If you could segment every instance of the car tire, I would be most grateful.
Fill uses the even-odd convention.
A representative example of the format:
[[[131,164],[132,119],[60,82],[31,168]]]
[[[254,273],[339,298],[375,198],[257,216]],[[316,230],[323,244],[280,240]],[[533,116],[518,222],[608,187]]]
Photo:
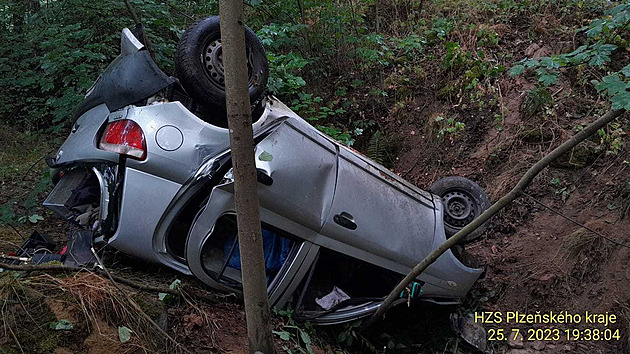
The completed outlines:
[[[212,124],[227,128],[226,103],[220,27],[220,21],[218,15],[198,21],[186,30],[180,39],[177,48],[175,58],[175,73],[182,86],[193,100],[203,107],[203,119]],[[255,107],[263,97],[268,79],[269,71],[268,61],[262,43],[250,28],[245,27],[245,38],[248,61],[248,73],[249,93],[251,106]]]
[[[484,189],[476,183],[466,178],[460,177],[447,177],[439,180],[432,184],[427,190],[441,197],[444,205],[444,226],[447,239],[452,236],[490,207],[490,204],[488,196]],[[473,241],[480,237],[490,224],[486,222],[464,238],[460,242],[465,243]]]

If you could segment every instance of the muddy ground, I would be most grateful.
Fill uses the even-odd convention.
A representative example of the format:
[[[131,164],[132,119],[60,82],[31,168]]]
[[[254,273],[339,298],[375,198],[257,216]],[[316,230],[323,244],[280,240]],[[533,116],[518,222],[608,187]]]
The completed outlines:
[[[622,148],[611,152],[598,135],[540,173],[524,195],[491,220],[489,229],[481,239],[465,247],[487,267],[486,279],[477,284],[462,306],[444,308],[423,304],[393,309],[384,320],[365,333],[346,326],[296,330],[286,315],[276,314],[273,325],[278,347],[299,352],[305,347],[298,338],[303,330],[312,341],[315,352],[441,353],[475,353],[450,330],[449,319],[452,312],[464,314],[490,310],[503,316],[510,311],[533,314],[552,311],[579,314],[590,312],[615,314],[617,321],[607,327],[621,332],[618,340],[541,340],[492,341],[488,343],[495,353],[594,353],[629,352],[630,323],[630,157],[626,135]],[[85,353],[175,351],[180,350],[121,298],[130,297],[177,342],[195,352],[244,353],[247,347],[244,312],[240,300],[205,289],[199,282],[161,267],[145,265],[110,251],[105,259],[112,272],[143,284],[166,287],[179,278],[190,297],[169,302],[159,301],[158,294],[120,285],[122,292],[104,279],[87,273],[46,275],[39,272],[21,276],[8,272],[0,273],[2,289],[16,294],[2,304],[3,328],[0,332],[0,352]],[[569,73],[550,93],[552,99],[533,110],[526,109],[533,86],[531,78],[503,76],[491,85],[478,88],[485,95],[496,97],[499,103],[492,107],[479,108],[457,96],[445,100],[438,94],[442,78],[429,76],[416,87],[407,88],[404,104],[375,114],[379,128],[392,143],[388,165],[400,176],[424,189],[443,176],[463,176],[482,184],[494,202],[511,189],[528,167],[608,109],[607,104],[575,82],[578,73]],[[42,157],[53,151],[65,137],[24,132],[14,127],[0,126],[0,201],[4,223],[0,230],[0,251],[8,253],[36,228],[62,244],[69,227],[38,206],[51,188]],[[565,52],[573,39],[571,30],[560,34],[550,31],[559,25],[553,16],[534,15],[535,19],[519,19],[495,29],[501,35],[500,50],[515,54],[505,65],[523,57]],[[601,324],[556,326],[487,324],[485,330],[497,330],[557,328],[563,336],[566,329],[606,328]],[[435,117],[453,117],[467,125],[464,133],[440,136]],[[75,324],[73,330],[56,330],[49,327],[63,318]],[[119,327],[129,327],[134,331],[129,341],[121,344]],[[351,347],[339,342],[341,332],[355,337]],[[534,27],[542,35],[529,39],[526,31]],[[627,128],[630,119],[627,114],[616,122]],[[584,225],[598,233],[589,232],[577,224]],[[608,127],[607,136],[612,136],[614,128]],[[356,147],[365,152],[360,140]]]
[[[497,353],[599,353],[620,352],[627,349],[630,314],[630,274],[627,270],[630,259],[630,250],[591,233],[556,212],[619,242],[630,243],[627,185],[630,180],[629,157],[626,150],[615,155],[603,152],[590,156],[586,166],[558,165],[544,170],[527,191],[529,196],[522,197],[491,221],[490,227],[482,239],[467,246],[467,250],[487,266],[486,280],[478,282],[463,306],[444,308],[419,304],[409,309],[402,307],[394,310],[385,320],[366,333],[355,332],[360,340],[351,347],[339,345],[336,339],[347,327],[317,329],[312,335],[322,349],[361,352],[390,345],[386,352],[475,352],[453,334],[448,323],[451,312],[468,313],[479,311],[542,313],[551,311],[575,313],[594,312],[616,314],[618,321],[608,328],[621,329],[621,340],[604,341],[534,340],[489,342]],[[448,107],[434,105],[415,115],[408,115],[405,121],[391,120],[388,129],[406,137],[401,139],[400,154],[392,170],[421,187],[426,187],[439,178],[450,175],[464,176],[477,181],[485,187],[494,201],[507,191],[531,164],[569,135],[576,122],[587,122],[594,119],[587,115],[579,120],[563,117],[553,122],[553,134],[559,135],[547,141],[529,142],[522,138],[522,126],[537,124],[545,133],[547,118],[523,118],[518,109],[528,83],[516,81],[505,82],[508,118],[499,133],[491,122],[478,117],[477,135],[436,143],[429,136],[431,128],[426,117],[448,111]],[[197,352],[242,353],[247,347],[243,307],[237,299],[220,297],[217,303],[198,302],[162,304],[154,294],[123,287],[134,299],[180,343]],[[29,331],[61,319],[73,321],[76,327],[73,333],[53,333],[34,345],[30,337],[5,331],[2,344],[3,351],[19,353],[20,345],[41,352],[77,352],[100,353],[115,351],[152,351],[142,343],[142,335],[128,343],[120,343],[116,326],[124,324],[124,319],[106,320],[99,313],[89,317],[79,298],[66,298],[50,294],[45,301],[49,309],[36,312],[31,324],[16,330]],[[114,272],[144,283],[166,286],[176,279],[181,279],[191,288],[203,289],[202,284],[161,267],[139,266],[136,262],[113,252],[108,261]],[[28,186],[41,184],[43,166],[39,163],[29,170],[29,164],[18,164],[19,173],[11,173],[3,182],[1,203],[28,198],[42,200],[47,188],[35,193]],[[48,234],[61,243],[68,228],[44,210],[35,207],[34,212],[45,217],[35,224],[28,221],[17,223],[14,229],[6,226],[2,228],[3,252],[14,249],[8,242],[20,243],[19,233],[25,236],[35,229]],[[527,329],[547,327],[534,325],[485,324],[486,329]],[[288,318],[278,315],[273,326],[277,332],[283,331]],[[75,282],[84,282],[91,274],[66,275]],[[30,311],[21,313],[23,322],[34,315]],[[278,338],[279,347],[292,346]],[[114,292],[104,281],[100,285]],[[563,331],[568,326],[555,326]]]
[[[572,314],[607,313],[616,315],[617,323],[608,327],[621,330],[622,339],[602,342],[590,340],[536,341],[534,337],[521,343],[493,343],[497,352],[510,350],[514,353],[534,352],[541,350],[546,353],[603,353],[628,351],[628,301],[630,297],[630,274],[627,270],[630,252],[630,218],[628,214],[628,192],[630,177],[630,155],[626,149],[617,154],[608,154],[589,148],[598,141],[595,137],[584,150],[576,149],[539,175],[527,191],[527,196],[521,197],[492,220],[490,228],[482,239],[467,246],[467,250],[487,265],[487,278],[474,288],[471,309],[500,312],[517,311],[524,313],[568,312]],[[423,188],[442,177],[452,175],[468,177],[480,183],[495,201],[512,188],[525,170],[540,158],[573,134],[574,126],[592,121],[592,117],[579,114],[575,96],[569,85],[563,86],[552,109],[562,115],[526,117],[521,111],[524,98],[532,85],[523,80],[509,79],[499,83],[503,92],[506,119],[499,131],[493,121],[483,114],[476,116],[434,103],[424,108],[422,113],[389,123],[404,136],[394,171]],[[436,145],[431,138],[431,121],[424,118],[444,114],[463,115],[476,133]],[[554,326],[486,324],[486,329],[501,328],[508,330],[518,327],[525,331],[537,328],[586,328],[590,326],[558,325]],[[584,225],[613,241],[587,231],[577,224]],[[607,328],[601,325],[591,326],[595,328]]]

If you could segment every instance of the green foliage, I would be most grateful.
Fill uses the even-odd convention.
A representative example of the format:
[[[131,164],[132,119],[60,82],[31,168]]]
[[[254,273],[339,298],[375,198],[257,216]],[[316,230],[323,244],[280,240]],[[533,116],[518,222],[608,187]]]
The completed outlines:
[[[605,149],[608,154],[612,155],[616,155],[622,150],[623,144],[623,137],[628,134],[624,130],[622,124],[618,122],[611,122],[607,127],[603,128],[598,131],[598,135],[600,139],[600,145]]]
[[[417,59],[424,51],[424,47],[428,42],[426,38],[418,36],[417,34],[412,34],[406,37],[402,38],[394,37],[393,40],[396,46],[396,49],[402,50],[408,60],[411,59]]]
[[[121,343],[125,343],[129,341],[131,339],[131,335],[133,332],[132,330],[125,326],[121,326],[119,327],[118,328],[119,340]]]
[[[14,223],[24,224],[29,223],[34,224],[44,220],[43,216],[35,212],[39,207],[44,195],[50,191],[52,186],[49,169],[47,167],[39,178],[34,186],[23,199],[22,203],[18,203],[16,198],[12,198],[4,204],[0,205],[0,225],[7,224],[16,224]],[[17,210],[24,209],[16,214],[16,208]],[[19,178],[23,178],[22,174]]]
[[[33,214],[28,217],[28,221],[34,224],[35,224],[39,221],[43,221],[44,220],[43,216],[42,216],[38,214]]]
[[[304,324],[304,328],[297,326],[293,319],[293,310],[281,310],[273,309],[276,314],[286,318],[287,322],[282,326],[282,330],[278,331],[274,330],[271,332],[283,341],[282,348],[287,354],[313,354],[314,352],[311,346],[313,344],[311,338],[315,331],[312,325],[308,322]]]
[[[621,109],[630,110],[630,65],[627,65],[619,71],[611,74],[602,78],[601,81],[595,80],[592,81],[597,91],[606,93],[611,99],[613,109]]]
[[[10,224],[14,221],[16,216],[14,210],[13,211],[13,206],[15,202],[15,199],[11,199],[6,203],[0,206],[0,225]]]
[[[439,116],[434,119],[436,123],[438,123],[439,128],[438,133],[438,137],[444,137],[445,135],[449,135],[451,139],[457,137],[466,127],[465,123],[457,121],[453,118],[446,119],[441,116]]]
[[[172,294],[168,293],[158,293],[158,299],[163,302],[166,303],[172,303],[176,298],[176,296]],[[174,290],[178,289],[181,285],[181,280],[177,279],[176,279],[169,285],[169,289]]]
[[[537,87],[526,91],[524,99],[522,103],[521,109],[526,116],[532,116],[543,111],[547,107],[553,103],[553,98],[549,92],[545,87]]]
[[[493,61],[486,60],[484,53],[481,51],[473,52],[463,49],[458,42],[445,42],[446,54],[442,62],[441,66],[444,71],[448,71],[456,73],[462,73],[460,83],[460,89],[470,90],[476,87],[483,81],[492,81],[505,71],[505,68]],[[451,89],[455,90],[458,88],[454,87]]]
[[[304,79],[300,76],[299,72],[312,62],[304,58],[301,53],[290,51],[287,53],[280,53],[285,48],[297,45],[299,33],[305,26],[299,25],[281,25],[273,23],[268,25],[263,26],[257,33],[267,51],[268,59],[270,63],[270,76],[268,84],[269,90],[276,95],[287,96],[296,95],[301,92],[306,83]]]
[[[110,1],[88,2],[76,0],[45,2],[23,2],[2,0],[4,16],[0,16],[0,25],[3,29],[3,44],[0,48],[0,98],[4,104],[0,108],[0,116],[12,125],[20,124],[28,130],[41,129],[56,131],[65,130],[71,122],[73,112],[87,90],[106,66],[119,52],[121,29],[135,26],[123,1]],[[168,73],[172,73],[173,63],[172,59],[179,35],[190,22],[189,18],[174,10],[166,4],[143,0],[131,0],[145,26],[146,32],[154,48],[157,64]],[[198,4],[178,0],[171,1],[173,8],[184,8],[183,12],[191,15],[216,13],[216,2],[209,1]]]
[[[477,35],[478,41],[477,43],[479,47],[493,47],[498,45],[499,41],[499,36],[494,30],[484,27],[483,27],[478,30]]]
[[[371,137],[368,143],[367,150],[367,154],[369,158],[383,165],[386,152],[382,134],[380,131],[376,131]]]
[[[338,141],[348,146],[354,145],[355,141],[352,134],[346,130],[330,125],[326,126],[322,125],[316,125],[316,128],[326,134]]]
[[[359,329],[362,323],[362,320],[355,321],[343,324],[343,330],[337,334],[337,341],[342,345],[349,347],[355,345],[362,348],[363,352],[368,352],[377,353],[376,347],[368,340],[360,334]]]
[[[424,33],[428,40],[434,41],[445,40],[450,33],[456,28],[454,19],[442,18],[438,18],[432,21],[432,26],[424,32]]]
[[[58,331],[63,330],[70,330],[74,329],[74,326],[72,322],[66,319],[61,319],[58,321],[50,323],[49,327],[54,330]]]
[[[534,70],[539,84],[546,87],[557,83],[561,68],[576,66],[587,66],[606,69],[611,63],[612,57],[615,51],[624,48],[628,45],[628,26],[630,22],[630,4],[624,3],[606,11],[603,18],[594,20],[588,26],[581,29],[587,35],[586,43],[569,53],[539,58],[527,58],[520,61],[510,69],[510,75],[514,76],[523,74],[527,69]],[[595,79],[591,81],[594,85],[597,91],[607,95],[610,99],[613,109],[621,109],[630,110],[630,64],[621,69],[608,74],[601,79]]]

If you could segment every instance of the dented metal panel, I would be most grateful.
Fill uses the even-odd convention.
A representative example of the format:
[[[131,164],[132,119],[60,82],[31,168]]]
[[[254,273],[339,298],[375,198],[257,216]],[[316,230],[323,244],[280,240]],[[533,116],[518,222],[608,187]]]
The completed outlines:
[[[259,187],[259,198],[261,207],[273,211],[278,214],[297,222],[315,231],[320,231],[329,213],[332,202],[336,176],[336,150],[334,144],[316,134],[309,134],[309,130],[299,129],[301,122],[294,120],[287,120],[257,145],[255,154],[257,168],[264,170],[273,181],[272,185]]]
[[[430,251],[433,241],[435,225],[434,207],[432,200],[388,177],[375,165],[359,157],[348,149],[341,149],[339,154],[338,179],[331,214],[321,232],[322,235],[370,253],[377,257],[392,261],[411,268]],[[343,224],[344,217],[356,225],[354,229]],[[368,262],[386,266],[382,260],[374,258]],[[359,253],[357,258],[363,258]]]

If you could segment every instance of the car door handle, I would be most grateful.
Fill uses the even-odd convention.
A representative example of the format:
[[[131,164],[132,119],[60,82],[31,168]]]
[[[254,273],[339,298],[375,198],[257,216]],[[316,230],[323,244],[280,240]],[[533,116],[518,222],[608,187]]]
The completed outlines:
[[[352,215],[346,212],[341,212],[340,214],[336,214],[333,218],[334,222],[338,224],[343,227],[353,230],[357,229],[357,225],[354,221]]]
[[[257,180],[258,182],[264,184],[262,185],[271,186],[273,183],[273,178],[269,176],[265,170],[258,168],[257,169]]]

